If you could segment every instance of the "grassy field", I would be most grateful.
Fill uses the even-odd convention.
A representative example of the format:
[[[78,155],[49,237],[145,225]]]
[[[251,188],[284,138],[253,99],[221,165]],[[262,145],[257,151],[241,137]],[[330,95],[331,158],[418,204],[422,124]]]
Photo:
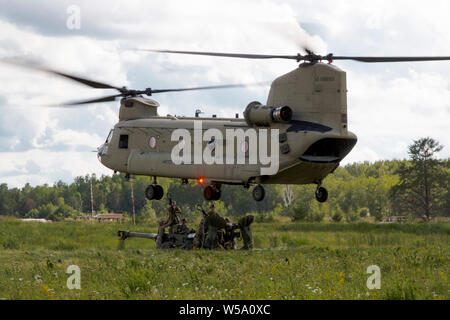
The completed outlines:
[[[0,220],[0,299],[450,299],[450,223],[383,224],[359,223],[352,224],[312,223],[254,223],[253,228],[255,249],[251,251],[210,251],[156,250],[153,240],[131,239],[120,245],[115,233],[119,229],[147,232],[156,232],[156,226],[117,224],[97,224],[82,222],[66,222],[47,224],[32,223],[4,218]],[[78,265],[81,270],[81,290],[69,290],[66,285],[67,277],[66,270],[69,265]],[[369,275],[366,271],[369,265],[378,265],[381,270],[381,289],[369,290],[365,284]]]

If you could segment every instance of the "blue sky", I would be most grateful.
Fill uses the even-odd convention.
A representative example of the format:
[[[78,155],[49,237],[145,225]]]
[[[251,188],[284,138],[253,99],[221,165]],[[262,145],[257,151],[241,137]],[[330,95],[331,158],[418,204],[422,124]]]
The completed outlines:
[[[12,1],[0,0],[0,58],[25,57],[39,61],[53,67],[119,86],[125,85],[135,88],[167,88],[232,83],[269,81],[297,67],[293,61],[264,61],[155,54],[127,50],[131,48],[149,48],[278,54],[296,54],[304,43],[323,54],[331,52],[337,55],[450,55],[450,24],[447,16],[450,11],[449,1],[428,1],[426,5],[418,1],[172,1],[60,1],[42,0],[33,2],[21,0]],[[0,183],[21,187],[28,181],[33,185],[45,183],[51,184],[59,180],[70,182],[74,176],[91,173],[112,174],[99,163],[93,150],[100,145],[118,118],[118,103],[105,103],[74,109],[41,108],[35,106],[109,94],[108,90],[94,90],[37,72],[30,72],[0,64]],[[334,63],[347,72],[349,129],[358,135],[359,143],[343,163],[407,157],[407,147],[414,139],[430,135],[445,146],[439,156],[450,157],[450,62],[401,63],[397,64],[368,64],[341,61]],[[249,88],[159,95],[154,97],[161,105],[159,113],[191,115],[198,109],[221,116],[232,116],[243,111],[248,103],[255,100],[266,102],[269,87],[250,87]],[[69,16],[67,9],[71,4],[80,7],[81,26],[79,30],[68,29],[66,23]]]

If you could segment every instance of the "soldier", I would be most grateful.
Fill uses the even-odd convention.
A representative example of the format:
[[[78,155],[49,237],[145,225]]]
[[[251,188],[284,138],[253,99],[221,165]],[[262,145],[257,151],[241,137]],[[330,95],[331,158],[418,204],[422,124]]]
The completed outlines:
[[[210,207],[210,211],[208,212],[208,216],[215,216],[220,217],[220,216],[215,210],[215,204],[213,203],[211,203]]]
[[[224,248],[221,244],[223,241],[223,232],[220,230],[226,228],[226,223],[224,219],[215,211],[215,206],[213,202],[210,206],[210,210],[207,217],[205,219],[205,223],[206,235],[204,243],[204,247],[211,249],[218,247]]]
[[[235,247],[235,241],[232,236],[233,230],[233,225],[228,217],[225,218],[226,225],[225,232],[223,236],[223,245],[224,249],[234,249]]]
[[[198,229],[196,230],[195,235],[193,241],[193,247],[196,248],[201,248],[203,247],[203,243],[204,233],[205,232],[204,228],[204,224],[205,218],[203,217],[200,222]]]
[[[173,233],[173,226],[177,224],[179,224],[179,219],[178,214],[181,214],[181,209],[176,205],[176,201],[172,200],[170,205],[168,208],[168,218],[164,225],[164,228],[169,227],[169,233]]]
[[[190,232],[190,230],[188,226],[187,225],[187,221],[184,217],[181,221],[181,226],[180,224],[179,231],[180,233],[184,233],[186,234]]]
[[[158,232],[158,237],[156,243],[156,247],[158,248],[161,246],[163,237],[165,232],[165,228],[169,226],[169,233],[173,233],[173,226],[179,223],[179,219],[177,215],[177,214],[181,214],[181,209],[177,206],[176,205],[176,201],[172,200],[168,209],[168,219],[164,222],[160,222],[160,224]]]
[[[252,233],[250,227],[254,220],[254,216],[253,215],[249,215],[241,218],[238,222],[239,227],[241,231],[242,238],[244,242],[244,246],[240,249],[247,250],[252,249],[253,247],[253,240]]]

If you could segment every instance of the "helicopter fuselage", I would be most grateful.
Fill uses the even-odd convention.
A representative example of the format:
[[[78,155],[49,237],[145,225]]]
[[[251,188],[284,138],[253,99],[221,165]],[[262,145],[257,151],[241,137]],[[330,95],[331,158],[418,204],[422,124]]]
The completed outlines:
[[[345,72],[332,65],[320,63],[301,66],[297,69],[273,81],[266,106],[256,106],[253,120],[248,106],[243,118],[220,118],[160,116],[157,113],[158,103],[154,100],[137,97],[122,99],[119,116],[119,120],[104,145],[100,146],[98,155],[101,163],[112,170],[129,174],[188,179],[205,179],[217,184],[306,184],[315,183],[320,185],[323,179],[337,168],[341,160],[351,151],[357,140],[356,136],[347,130],[347,118],[346,79]],[[174,151],[185,152],[186,143],[191,145],[190,150],[194,150],[195,139],[181,141],[172,134],[178,129],[184,129],[193,136],[201,134],[201,153],[207,152],[213,142],[215,148],[222,145],[224,150],[232,144],[231,149],[236,158],[240,149],[244,154],[244,160],[226,161],[226,151],[221,154],[224,160],[209,164],[196,162],[175,164],[173,158]],[[267,175],[261,174],[261,168],[265,168],[269,164],[251,163],[250,135],[238,144],[234,138],[229,139],[226,132],[231,130],[255,131],[259,141],[258,146],[264,145],[273,154],[272,148],[279,148],[277,163],[278,169],[274,174]],[[287,105],[292,112],[291,117],[275,121],[273,110]],[[214,140],[203,136],[209,129],[216,129]],[[275,128],[278,132],[276,144],[271,138],[271,133]],[[200,120],[202,129],[197,129]]]

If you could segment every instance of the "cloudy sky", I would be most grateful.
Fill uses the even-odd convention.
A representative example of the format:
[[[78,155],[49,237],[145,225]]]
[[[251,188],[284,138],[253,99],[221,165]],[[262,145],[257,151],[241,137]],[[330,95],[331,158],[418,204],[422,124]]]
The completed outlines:
[[[0,0],[0,58],[26,57],[56,68],[115,85],[136,88],[169,88],[231,83],[269,81],[297,67],[293,61],[265,61],[157,54],[133,51],[132,48],[146,48],[276,54],[297,54],[302,44],[306,44],[321,54],[332,52],[337,55],[450,55],[450,2],[429,0],[424,6],[423,1],[319,1],[307,0],[285,1],[268,0],[264,1],[141,1],[137,0],[115,1]],[[18,188],[29,182],[33,185],[62,181],[71,182],[73,177],[90,173],[112,174],[97,161],[95,149],[101,144],[118,118],[118,103],[104,103],[74,109],[44,108],[39,105],[114,94],[106,90],[92,89],[38,72],[32,72],[0,63],[0,182]],[[339,61],[334,63],[347,72],[349,129],[358,135],[359,143],[343,163],[407,158],[407,146],[415,139],[429,135],[445,146],[439,157],[450,157],[450,62],[436,62],[381,64],[367,64]],[[193,115],[196,108],[208,115],[231,116],[242,111],[251,100],[266,101],[269,87],[252,88],[162,94],[153,97],[161,103],[159,114]],[[78,8],[80,13],[80,28],[68,28],[74,26],[73,14]]]

